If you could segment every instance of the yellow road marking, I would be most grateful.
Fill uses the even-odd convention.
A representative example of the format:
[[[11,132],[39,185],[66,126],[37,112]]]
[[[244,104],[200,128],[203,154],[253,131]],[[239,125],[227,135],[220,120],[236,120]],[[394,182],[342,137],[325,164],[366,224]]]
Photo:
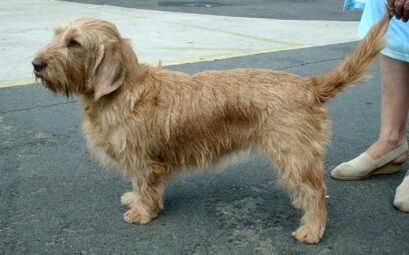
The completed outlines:
[[[186,58],[182,59],[178,61],[171,61],[163,62],[162,66],[176,65],[196,63],[200,62],[217,60],[230,58],[235,57],[241,57],[259,54],[276,52],[280,51],[297,49],[307,47],[304,45],[300,45],[294,46],[290,44],[291,46],[279,48],[272,48],[249,50],[236,51],[228,52],[217,54],[202,56],[198,56]],[[0,88],[12,87],[17,86],[27,85],[36,83],[35,77],[28,77],[30,78],[16,79],[18,80],[6,81],[0,82]]]
[[[266,49],[261,49],[249,50],[237,52],[229,52],[211,55],[207,55],[202,57],[198,56],[181,59],[180,61],[169,61],[167,62],[163,61],[163,66],[173,65],[177,65],[193,63],[218,60],[236,57],[241,57],[248,56],[265,53],[269,53],[287,50],[290,50],[304,48],[307,46],[289,46],[289,47]]]
[[[26,85],[36,83],[36,81],[34,77],[29,77],[31,78],[16,79],[18,80],[8,81],[0,82],[0,88],[10,87],[17,86]]]

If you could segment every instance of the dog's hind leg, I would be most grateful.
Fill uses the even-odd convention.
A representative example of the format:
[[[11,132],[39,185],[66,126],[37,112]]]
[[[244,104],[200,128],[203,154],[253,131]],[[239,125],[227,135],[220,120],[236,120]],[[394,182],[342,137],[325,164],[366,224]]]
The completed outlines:
[[[322,174],[315,173],[315,171],[321,171],[323,165],[322,161],[318,161],[308,170],[304,170],[301,174],[303,175],[300,183],[296,188],[296,206],[303,211],[304,214],[301,220],[301,225],[293,234],[294,238],[305,243],[317,243],[322,237],[324,233],[327,218],[327,214],[325,204],[325,195],[326,189]],[[292,186],[287,184],[287,186]]]
[[[132,176],[133,192],[126,192],[121,198],[121,203],[130,208],[124,215],[124,220],[129,223],[135,223],[144,224],[149,222],[158,215],[159,210],[163,208],[162,196],[163,196],[164,189],[163,166],[151,165],[147,171],[138,171],[138,173]]]
[[[327,214],[325,204],[325,196],[326,188],[323,177],[323,170],[322,153],[320,149],[315,148],[308,143],[302,144],[301,142],[297,145],[297,139],[293,140],[289,138],[288,143],[282,139],[279,144],[268,146],[265,150],[272,160],[277,171],[280,184],[284,186],[295,198],[295,202],[294,207],[302,210],[303,214],[300,227],[293,233],[294,238],[301,242],[310,243],[318,243],[322,237],[325,229]]]

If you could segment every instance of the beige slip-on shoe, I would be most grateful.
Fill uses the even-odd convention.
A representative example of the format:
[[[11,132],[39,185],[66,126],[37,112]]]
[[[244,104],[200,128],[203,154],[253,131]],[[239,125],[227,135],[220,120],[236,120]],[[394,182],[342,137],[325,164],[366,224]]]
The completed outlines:
[[[409,213],[409,169],[401,184],[397,187],[395,196],[394,201],[394,206],[401,210],[401,211]]]
[[[331,177],[338,180],[357,180],[364,179],[370,176],[378,174],[390,174],[398,172],[400,169],[401,164],[394,164],[390,162],[399,156],[403,153],[408,150],[408,146],[407,141],[405,141],[395,149],[383,156],[379,160],[374,160],[366,151],[357,157],[347,162],[342,163],[335,168],[331,172]]]

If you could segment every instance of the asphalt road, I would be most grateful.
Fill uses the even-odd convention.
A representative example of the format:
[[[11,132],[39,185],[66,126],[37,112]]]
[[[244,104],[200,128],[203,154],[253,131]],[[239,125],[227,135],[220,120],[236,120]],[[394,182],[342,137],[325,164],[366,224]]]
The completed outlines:
[[[125,211],[119,201],[120,195],[130,189],[130,182],[115,172],[103,170],[95,159],[88,153],[80,130],[81,120],[76,99],[54,96],[39,85],[0,88],[0,254],[408,254],[409,248],[408,235],[409,225],[408,216],[392,207],[394,192],[409,167],[406,163],[401,172],[391,176],[377,176],[360,182],[341,182],[332,180],[328,173],[336,165],[355,156],[365,150],[377,136],[379,117],[379,69],[376,65],[370,72],[371,78],[358,85],[347,89],[328,104],[328,117],[332,122],[332,138],[327,150],[325,161],[328,190],[327,206],[329,217],[325,236],[318,245],[308,245],[297,243],[291,236],[291,232],[297,228],[300,216],[291,206],[289,197],[276,183],[274,172],[267,161],[256,155],[248,162],[219,173],[209,170],[200,175],[181,178],[167,185],[164,200],[164,208],[157,219],[146,225],[132,225],[124,223],[122,216]],[[191,73],[211,69],[221,70],[239,67],[257,67],[283,70],[302,75],[321,73],[334,66],[354,48],[355,42],[337,45],[256,55],[253,56],[167,67],[171,69]],[[209,14],[250,16],[258,13],[247,12],[246,4],[232,8],[232,13],[219,13],[208,7]],[[286,11],[277,11],[277,16],[267,16],[265,8],[267,1],[251,1],[254,10],[260,10],[259,17],[278,18]],[[287,1],[301,9],[311,5],[321,9],[324,1]],[[161,4],[162,10],[187,11],[176,6],[168,7]],[[135,1],[133,7],[150,8],[144,1]],[[284,1],[274,1],[274,8],[285,8]],[[315,12],[313,7],[303,16],[298,14],[298,18],[311,18],[309,12]],[[350,20],[356,20],[356,14],[351,14]]]
[[[145,9],[176,12],[183,12],[205,14],[229,16],[267,18],[282,19],[290,19],[295,20],[299,19],[306,20],[359,20],[360,16],[360,11],[350,11],[346,13],[342,10],[343,0],[249,0],[212,0],[208,1],[194,0],[151,0],[147,1],[143,0],[67,0],[73,2],[109,5]]]

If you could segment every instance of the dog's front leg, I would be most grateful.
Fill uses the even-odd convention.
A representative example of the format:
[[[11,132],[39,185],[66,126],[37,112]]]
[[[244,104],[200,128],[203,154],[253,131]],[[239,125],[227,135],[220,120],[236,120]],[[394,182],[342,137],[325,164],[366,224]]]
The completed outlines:
[[[158,167],[150,166],[144,171],[138,171],[138,173],[132,176],[133,191],[124,193],[121,198],[121,203],[130,208],[124,215],[124,220],[129,223],[135,223],[144,224],[149,222],[158,215],[159,210],[163,208],[162,196],[164,189],[164,180],[162,172]]]

